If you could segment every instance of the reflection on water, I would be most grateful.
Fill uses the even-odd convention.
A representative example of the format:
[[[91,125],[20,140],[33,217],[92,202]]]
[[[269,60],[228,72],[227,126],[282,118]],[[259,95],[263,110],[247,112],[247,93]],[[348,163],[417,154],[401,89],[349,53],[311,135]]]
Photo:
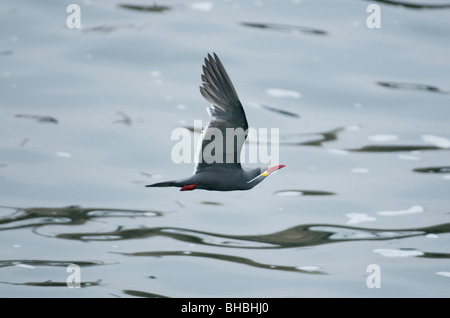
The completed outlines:
[[[306,190],[299,190],[295,189],[297,190],[280,190],[275,192],[276,195],[283,196],[322,196],[335,195],[335,193],[326,191]]]
[[[284,110],[277,107],[270,106],[263,104],[255,102],[249,102],[249,105],[254,107],[263,109],[281,115],[288,116],[286,117],[300,118],[300,115],[291,111]]]
[[[1,284],[18,285],[26,286],[43,287],[63,287],[67,288],[67,282],[57,282],[49,280],[48,281],[36,282],[13,283],[11,282],[2,282],[0,281]],[[101,281],[102,280],[97,280],[99,281],[91,282],[80,282],[80,287],[82,288],[94,286],[99,286]]]
[[[322,132],[304,133],[280,133],[279,140],[279,144],[285,146],[311,146],[324,147],[325,143],[333,142],[339,140],[339,134],[340,134],[349,130],[354,129],[354,127],[339,127],[334,129]],[[443,147],[438,144],[434,145],[422,145],[418,144],[414,145],[403,145],[399,144],[395,145],[379,144],[373,145],[365,145],[357,148],[343,149],[334,149],[332,150],[347,152],[347,151],[354,152],[377,152],[381,153],[400,152],[422,151],[429,150],[449,150],[448,146]],[[193,133],[201,134],[201,128],[190,126],[185,126],[186,129]],[[284,111],[277,110],[280,114]],[[245,142],[252,142],[250,139]],[[266,141],[270,144],[270,140]],[[292,116],[291,114],[286,116]]]
[[[121,111],[119,111],[118,110],[117,115],[122,118],[112,122],[115,123],[120,123],[125,125],[126,126],[131,126],[132,124],[132,120],[130,116],[129,116],[125,113]]]
[[[75,263],[81,267],[93,266],[106,265],[106,263],[101,261],[81,261],[77,260],[71,261],[44,260],[43,260],[0,260],[0,268],[3,267],[19,266],[24,263],[28,267],[32,268],[38,266],[62,267],[67,268],[71,264]]]
[[[127,295],[138,297],[149,298],[168,298],[168,296],[166,296],[154,293],[147,292],[134,290],[123,290],[122,292]]]
[[[118,7],[137,11],[152,12],[160,13],[171,9],[171,7],[163,5],[159,5],[155,4],[151,5],[145,5],[127,4],[119,4]]]
[[[31,119],[35,120],[40,123],[52,123],[57,124],[58,122],[59,121],[55,118],[51,116],[41,115],[20,114],[18,114],[14,117],[19,118]]]
[[[15,52],[12,50],[1,50],[0,52],[0,56],[8,56],[13,54]]]
[[[419,168],[413,169],[414,172],[425,173],[450,173],[450,166],[444,166],[440,167],[431,167]]]
[[[185,242],[202,245],[242,248],[263,249],[302,247],[340,242],[364,240],[383,240],[446,233],[450,232],[450,223],[428,227],[408,229],[379,229],[323,224],[310,224],[298,225],[279,232],[260,235],[231,235],[173,227],[150,227],[130,228],[120,227],[114,231],[104,232],[58,233],[53,236],[57,238],[84,241],[108,241],[138,239],[157,237],[166,237]],[[9,208],[15,212],[0,218],[1,230],[8,230],[26,227],[34,227],[34,233],[39,234],[39,227],[53,225],[80,225],[97,218],[112,217],[157,217],[162,216],[162,212],[143,210],[106,209],[92,208],[82,208],[78,206],[71,206],[62,208]],[[57,261],[54,266],[61,265]]]
[[[19,260],[0,260],[0,268],[9,267],[21,267],[29,269],[34,269],[37,267],[61,267],[65,270],[68,266],[75,263],[81,268],[89,267],[94,266],[101,266],[109,264],[102,261],[84,261],[78,260],[68,261],[48,260],[26,259]],[[58,281],[46,280],[47,281],[20,282],[22,283],[4,281],[0,281],[0,284],[5,284],[21,286],[46,287],[67,287],[67,281],[62,282]],[[100,285],[101,280],[100,279],[96,281],[83,281],[79,283],[81,288],[96,286]]]
[[[280,134],[280,145],[292,145],[313,146],[323,146],[324,143],[334,141],[338,139],[338,134],[346,130],[346,127],[338,127],[340,128],[333,129],[329,131],[313,133],[302,133]]]
[[[232,235],[174,227],[150,227],[128,228],[120,226],[114,231],[104,232],[56,233],[51,236],[59,239],[76,240],[85,242],[148,239],[159,237],[164,237],[192,244],[197,247],[208,246],[227,248],[265,250],[263,249],[280,249],[306,247],[342,242],[385,240],[393,240],[421,236],[442,234],[450,232],[450,223],[430,227],[399,229],[381,229],[346,226],[327,224],[305,224],[294,226],[278,232],[259,235]],[[27,227],[32,227],[35,234],[42,235],[38,229],[42,226],[84,224],[98,218],[111,217],[155,217],[162,216],[162,212],[143,210],[132,210],[100,208],[84,208],[77,206],[71,206],[60,208],[18,208],[2,207],[6,210],[10,209],[14,212],[0,218],[0,230],[4,231]],[[295,272],[305,274],[327,274],[318,267],[303,267],[261,263],[250,258],[228,254],[183,250],[160,250],[129,253],[110,252],[110,253],[139,257],[194,257],[211,259],[275,271]],[[74,262],[81,267],[98,266],[112,264],[99,261],[69,261],[26,259],[0,260],[0,267],[22,266],[26,268],[34,268],[39,266],[66,267]],[[1,281],[4,284],[47,287],[59,287],[66,286],[66,282],[57,282],[49,280],[41,282],[27,282],[17,283]],[[423,258],[449,258],[450,254],[424,252],[417,255]],[[126,294],[144,297],[165,297],[157,294],[128,290]],[[82,283],[82,287],[98,286],[101,280]]]
[[[280,134],[280,144],[283,145],[312,146],[324,146],[325,143],[337,141],[340,133],[347,131],[353,128],[345,127],[339,127],[328,131],[313,133],[302,133]],[[448,150],[448,147],[442,147],[438,145],[395,145],[377,144],[375,145],[367,145],[356,148],[346,149],[336,149],[338,150],[356,152],[378,152],[382,153],[395,152],[404,152],[430,150]]]
[[[321,224],[317,224],[299,225],[279,232],[261,235],[229,235],[179,228],[164,227],[160,228],[149,228],[119,229],[115,231],[99,233],[94,232],[78,233],[63,233],[55,235],[57,238],[66,239],[88,241],[111,241],[116,240],[139,239],[161,236],[170,238],[194,244],[229,247],[258,249],[303,247],[340,242],[366,240],[386,240],[425,235],[430,234],[448,233],[450,230],[450,223],[431,227],[412,229],[378,229],[351,227]]]
[[[385,4],[397,6],[402,6],[406,8],[417,9],[437,9],[450,8],[450,4],[429,3],[421,2],[423,3],[418,3],[406,1],[383,0],[382,0],[374,0],[375,2],[379,2]]]
[[[1,15],[8,27],[1,30],[4,41],[0,56],[4,63],[1,79],[2,105],[0,151],[0,205],[1,260],[0,294],[58,296],[66,288],[67,266],[74,263],[83,268],[83,280],[84,294],[144,297],[242,295],[298,296],[313,295],[373,296],[373,290],[364,292],[366,264],[379,264],[383,269],[383,288],[376,292],[384,296],[423,295],[424,291],[432,291],[434,296],[447,296],[449,273],[445,263],[449,258],[448,188],[450,139],[447,122],[450,87],[448,80],[448,0],[424,0],[326,1],[323,7],[312,1],[265,2],[201,1],[191,3],[128,1],[84,1],[81,5],[82,29],[68,29],[64,23],[68,14],[58,6],[30,1],[7,1]],[[280,128],[280,152],[293,168],[256,192],[223,194],[144,191],[141,181],[134,181],[136,176],[158,179],[152,166],[167,167],[158,173],[169,174],[174,166],[169,162],[171,126],[196,118],[201,96],[193,91],[205,52],[219,51],[245,97],[261,101],[251,110],[269,125]],[[368,29],[365,22],[370,13],[364,9],[372,2],[381,4],[382,29]],[[82,206],[66,206],[74,201]]]
[[[11,214],[1,217],[0,218],[0,230],[7,230],[28,227],[35,227],[41,225],[81,225],[94,218],[117,217],[138,217],[142,216],[149,217],[157,217],[162,216],[162,212],[157,211],[141,210],[106,209],[92,208],[82,208],[79,206],[71,206],[60,208],[20,208],[0,206],[0,209],[4,209],[5,211],[12,210]]]
[[[320,35],[326,35],[327,33],[326,31],[314,28],[302,26],[294,25],[279,24],[269,23],[258,23],[242,22],[241,24],[248,27],[252,27],[256,28],[274,30],[278,31],[293,32],[297,32],[313,34]]]
[[[441,148],[436,146],[418,145],[367,145],[369,146],[364,146],[360,148],[352,149],[348,149],[349,151],[360,152],[406,152],[412,151],[435,150],[439,150],[443,148]]]
[[[156,252],[147,252],[125,253],[121,253],[122,255],[133,256],[161,257],[172,256],[178,256],[199,257],[211,259],[216,259],[224,261],[247,265],[252,267],[275,270],[304,273],[307,274],[324,274],[326,273],[317,269],[307,270],[301,268],[303,267],[285,266],[279,265],[263,264],[247,258],[229,255],[220,254],[212,253],[196,252],[186,251],[158,251]]]
[[[120,30],[127,29],[131,29],[136,28],[136,25],[132,23],[120,24],[115,23],[117,24],[106,24],[83,28],[83,32],[86,33],[109,33]]]
[[[384,87],[403,90],[412,90],[425,91],[448,94],[450,92],[448,91],[444,91],[439,88],[435,86],[423,84],[411,83],[388,82],[382,81],[378,81],[377,84]]]
[[[421,254],[419,257],[428,258],[448,259],[450,259],[450,253],[446,253],[430,252],[424,252],[422,256]]]

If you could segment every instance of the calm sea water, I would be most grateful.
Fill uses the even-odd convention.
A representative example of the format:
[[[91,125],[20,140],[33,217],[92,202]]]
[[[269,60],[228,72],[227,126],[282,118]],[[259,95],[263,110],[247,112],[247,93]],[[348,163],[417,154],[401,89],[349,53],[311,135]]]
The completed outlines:
[[[149,2],[148,1],[79,1],[81,28],[69,28],[67,7],[75,1],[3,1],[0,10],[0,297],[450,297],[450,21],[450,1],[437,1],[435,6],[423,6],[417,0],[401,6],[387,1],[342,0],[324,1],[177,1]],[[171,159],[171,132],[178,127],[194,127],[194,120],[208,121],[207,104],[198,91],[203,58],[213,51],[221,57],[245,108],[250,127],[280,129],[279,159],[286,167],[250,191],[240,192],[179,191],[175,188],[144,188],[145,184],[190,176],[194,164],[175,164]],[[368,28],[369,4],[379,5],[380,28]],[[80,282],[80,288],[68,288],[68,283]],[[72,273],[69,264],[79,266]]]

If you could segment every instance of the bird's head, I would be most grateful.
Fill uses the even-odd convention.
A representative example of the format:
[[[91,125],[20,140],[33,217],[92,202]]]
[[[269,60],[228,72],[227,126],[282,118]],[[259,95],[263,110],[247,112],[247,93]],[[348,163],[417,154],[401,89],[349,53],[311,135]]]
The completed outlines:
[[[251,175],[248,180],[247,183],[252,187],[259,183],[271,174],[285,167],[285,165],[276,165],[274,166],[257,168],[251,171]]]
[[[272,166],[261,169],[265,171],[262,172],[262,175],[266,177],[267,176],[285,167],[285,165],[274,165],[276,166]]]

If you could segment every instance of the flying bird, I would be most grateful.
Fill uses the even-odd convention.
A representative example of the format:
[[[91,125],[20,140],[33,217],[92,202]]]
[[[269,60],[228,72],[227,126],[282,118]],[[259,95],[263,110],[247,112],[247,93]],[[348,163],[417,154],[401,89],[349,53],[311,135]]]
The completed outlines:
[[[183,179],[154,183],[145,187],[181,187],[180,191],[188,191],[199,189],[221,191],[246,190],[252,189],[269,175],[286,166],[279,165],[249,169],[241,167],[240,158],[241,151],[248,133],[248,124],[244,110],[234,87],[222,63],[217,55],[213,52],[213,56],[208,55],[203,66],[202,83],[200,87],[200,93],[211,104],[208,110],[211,120],[203,131],[198,149],[197,162],[192,176]],[[211,147],[216,140],[218,135],[225,136],[221,147]],[[233,132],[232,138],[228,138],[231,132]]]

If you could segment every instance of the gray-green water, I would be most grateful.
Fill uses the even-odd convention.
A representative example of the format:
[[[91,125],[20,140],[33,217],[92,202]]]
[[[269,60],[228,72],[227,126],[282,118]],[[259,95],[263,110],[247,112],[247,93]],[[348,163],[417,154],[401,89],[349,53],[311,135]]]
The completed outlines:
[[[450,297],[450,33],[450,1],[437,1],[425,8],[413,0],[407,5],[396,5],[386,1],[339,0],[327,1],[166,1],[157,3],[146,1],[5,1],[0,5],[0,297],[118,297],[141,296],[190,297]],[[280,128],[280,163],[287,166],[250,191],[238,192],[179,191],[175,188],[145,188],[144,184],[190,176],[194,165],[171,162],[171,132],[178,127],[193,127],[195,119],[207,123],[206,103],[198,89],[203,59],[209,51],[219,54],[245,107],[250,127]],[[73,2],[80,6],[81,29],[68,29],[66,7]],[[367,28],[367,5],[374,3],[381,7],[381,28]],[[68,265],[80,265],[82,288],[67,288]],[[370,288],[375,273],[380,288]],[[379,272],[370,272],[371,264],[378,265]]]

